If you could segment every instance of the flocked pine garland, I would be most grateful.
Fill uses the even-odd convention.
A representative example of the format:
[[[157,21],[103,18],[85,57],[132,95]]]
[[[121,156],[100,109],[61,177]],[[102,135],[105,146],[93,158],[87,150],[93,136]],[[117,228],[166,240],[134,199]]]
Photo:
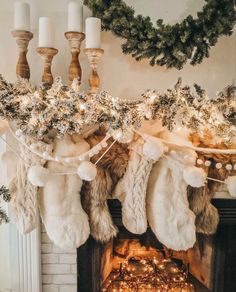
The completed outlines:
[[[149,59],[151,65],[158,65],[180,69],[189,59],[192,66],[202,62],[204,58],[209,57],[209,51],[211,47],[215,45],[221,36],[227,36],[231,35],[236,21],[235,0],[206,0],[206,3],[201,12],[198,12],[196,20],[190,15],[181,22],[173,25],[164,24],[162,19],[156,20],[156,28],[153,24],[150,18],[139,15],[135,16],[135,11],[122,0],[85,0],[84,2],[92,11],[95,16],[101,18],[105,30],[110,30],[117,36],[127,40],[122,44],[122,49],[125,54],[131,54],[136,60]]]
[[[9,191],[5,186],[1,186],[0,189],[0,199],[1,199],[5,202],[10,202],[11,196]],[[0,226],[3,223],[8,223],[9,221],[9,219],[7,214],[5,210],[1,207],[0,208]]]
[[[236,141],[236,102],[233,94],[236,87],[230,86],[220,93],[213,99],[208,98],[205,92],[197,84],[195,87],[197,94],[193,94],[189,86],[181,87],[181,80],[179,80],[174,89],[170,90],[163,94],[149,89],[140,99],[132,101],[113,97],[105,92],[91,95],[80,91],[76,79],[71,86],[64,86],[60,78],[56,78],[54,83],[51,88],[42,87],[37,91],[27,80],[20,80],[14,85],[8,83],[0,76],[0,116],[15,123],[16,127],[21,129],[24,134],[32,137],[40,141],[51,134],[61,136],[67,134],[82,133],[86,127],[98,125],[103,126],[110,130],[111,135],[116,134],[116,137],[129,135],[130,130],[137,129],[141,126],[143,120],[156,119],[160,119],[165,127],[166,126],[171,132],[175,126],[186,127],[193,133],[197,133],[201,138],[208,129],[214,138],[213,144],[224,143],[227,145],[235,145]]]

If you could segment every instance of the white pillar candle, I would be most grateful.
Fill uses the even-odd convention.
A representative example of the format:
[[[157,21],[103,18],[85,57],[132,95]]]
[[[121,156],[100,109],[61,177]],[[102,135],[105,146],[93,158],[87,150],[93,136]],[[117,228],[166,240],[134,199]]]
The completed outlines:
[[[55,34],[54,27],[53,23],[51,19],[47,17],[40,17],[39,20],[39,47],[41,47],[54,48],[55,42]]]
[[[70,2],[68,5],[68,31],[81,32],[83,31],[83,7],[82,2]]]
[[[30,7],[28,3],[16,1],[14,7],[14,30],[19,30],[30,31]]]
[[[86,40],[86,45],[85,43],[86,48],[100,48],[101,46],[101,20],[98,18],[92,17],[90,17],[86,19],[85,32],[86,37],[85,42]]]

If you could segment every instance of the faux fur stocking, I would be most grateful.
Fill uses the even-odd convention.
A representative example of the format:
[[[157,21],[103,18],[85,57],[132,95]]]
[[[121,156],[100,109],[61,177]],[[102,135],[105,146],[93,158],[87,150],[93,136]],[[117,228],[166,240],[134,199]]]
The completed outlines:
[[[207,234],[214,234],[216,231],[219,221],[219,215],[217,210],[211,203],[211,199],[212,197],[208,188],[208,186],[204,186],[206,187],[199,188],[195,188],[189,187],[188,190],[188,197],[190,208],[194,213],[196,216],[196,222],[195,220],[196,227],[196,231],[200,233]]]
[[[98,166],[98,171],[95,180],[88,182],[84,182],[83,187],[83,205],[88,215],[89,215],[91,232],[92,236],[97,240],[102,242],[106,242],[113,238],[117,233],[117,228],[114,224],[111,217],[108,207],[107,203],[107,199],[111,197],[112,191],[117,182],[123,175],[125,171],[127,165],[128,159],[128,155],[126,146],[118,143],[115,143],[109,152],[99,161]],[[91,147],[97,144],[104,137],[100,133],[89,138],[88,141]],[[92,162],[94,163],[98,160],[102,153],[100,153],[92,158]]]
[[[82,185],[82,181],[77,174],[73,175],[51,175],[42,192],[40,199],[40,209],[41,217],[47,232],[50,238],[55,244],[63,249],[70,249],[78,247],[86,241],[90,232],[89,224],[87,215],[82,208],[79,195]],[[76,143],[70,136],[66,136],[65,138],[56,140],[56,145],[54,153],[55,155],[64,157],[69,156],[77,156],[89,148],[89,145],[82,139],[76,139]],[[65,164],[50,161],[48,164],[48,169],[55,173],[62,173],[75,171],[77,165]]]
[[[194,161],[195,157],[194,152],[185,150],[181,151],[177,151],[171,152],[165,157],[163,157],[160,161],[156,163],[152,169],[148,185],[147,198],[147,211],[148,221],[152,230],[155,234],[160,242],[164,244],[168,248],[175,250],[186,250],[190,248],[194,245],[196,239],[195,228],[195,214],[189,209],[187,197],[187,185],[183,178],[183,172],[185,165],[183,162],[187,157],[190,157],[190,161]]]
[[[141,234],[145,232],[147,228],[146,203],[146,192],[147,184],[149,177],[153,164],[152,160],[148,160],[145,156],[138,154],[135,149],[130,151],[130,156],[128,164],[127,169],[124,176],[118,184],[114,193],[115,196],[119,198],[122,202],[122,220],[125,227],[131,232],[137,234]]]
[[[33,154],[22,145],[20,145],[20,156],[25,160],[19,160],[16,171],[16,175],[9,184],[9,188],[13,198],[10,203],[11,215],[11,219],[16,225],[18,229],[21,233],[26,234],[32,231],[36,227],[37,221],[37,211],[38,205],[37,198],[38,188],[32,185],[29,181],[27,176],[29,168],[33,165],[44,165],[46,161]],[[51,152],[51,146],[47,144],[41,143],[41,150]]]

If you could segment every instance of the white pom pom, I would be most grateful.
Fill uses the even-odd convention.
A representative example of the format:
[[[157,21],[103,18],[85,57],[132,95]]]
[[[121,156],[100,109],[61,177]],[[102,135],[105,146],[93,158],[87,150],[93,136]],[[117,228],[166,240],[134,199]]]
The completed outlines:
[[[49,173],[50,174],[49,170],[39,165],[31,166],[28,172],[28,178],[32,185],[40,187],[43,187],[49,179],[50,177]]]
[[[17,137],[21,137],[23,134],[22,130],[21,129],[17,129],[19,130],[16,130],[15,134]]]
[[[157,140],[156,141],[150,140],[148,140],[144,143],[143,148],[143,154],[148,158],[156,161],[160,159],[160,158],[164,153],[164,148],[163,143]]]
[[[207,175],[205,171],[201,168],[195,167],[194,166],[192,167],[190,166],[186,168],[185,169],[183,173],[183,177],[186,183],[191,186],[194,187],[198,188],[204,186],[206,181]]]
[[[198,165],[202,165],[203,164],[203,160],[201,159],[197,159],[197,163]]]
[[[79,166],[77,170],[77,174],[79,175],[82,180],[90,181],[94,180],[97,174],[97,170],[96,166],[92,163],[88,161],[83,161]]]
[[[0,136],[1,136],[7,131],[8,127],[8,123],[5,121],[1,119],[0,120]]]
[[[236,198],[236,176],[229,176],[225,181],[226,184],[229,192],[232,197]]]

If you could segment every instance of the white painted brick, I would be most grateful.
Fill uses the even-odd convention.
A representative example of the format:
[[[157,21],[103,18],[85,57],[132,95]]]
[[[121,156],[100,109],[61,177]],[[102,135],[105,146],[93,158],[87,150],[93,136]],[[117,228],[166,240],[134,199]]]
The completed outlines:
[[[55,284],[64,285],[68,284],[72,284],[76,285],[76,281],[77,281],[76,275],[69,274],[67,275],[53,275],[53,283]]]
[[[67,253],[72,254],[76,254],[76,250],[75,249],[69,250],[64,250],[55,245],[53,245],[53,253],[59,253],[63,254]]]
[[[42,273],[45,274],[57,275],[60,274],[67,274],[71,273],[70,269],[70,265],[64,264],[43,264],[42,267]]]
[[[59,287],[56,285],[43,285],[43,290],[42,288],[43,292],[59,292]]]
[[[77,264],[73,264],[72,266],[71,264],[71,273],[73,274],[77,274]]]
[[[57,254],[42,254],[42,263],[45,264],[54,264],[59,262],[59,255]]]
[[[76,292],[77,290],[76,285],[62,285],[64,286],[60,286],[60,292]]]
[[[42,275],[42,283],[45,284],[51,284],[52,282],[52,275]]]
[[[51,243],[51,241],[47,233],[42,233],[41,236],[41,242],[44,243]]]
[[[52,253],[53,247],[52,243],[42,243],[41,247],[42,253]]]
[[[59,262],[62,263],[75,264],[76,262],[76,255],[74,254],[60,254],[59,257]]]

